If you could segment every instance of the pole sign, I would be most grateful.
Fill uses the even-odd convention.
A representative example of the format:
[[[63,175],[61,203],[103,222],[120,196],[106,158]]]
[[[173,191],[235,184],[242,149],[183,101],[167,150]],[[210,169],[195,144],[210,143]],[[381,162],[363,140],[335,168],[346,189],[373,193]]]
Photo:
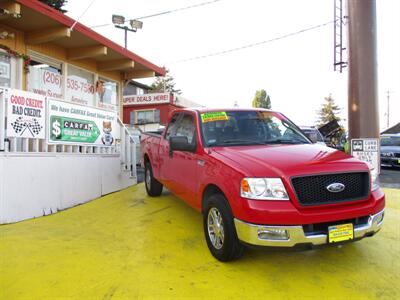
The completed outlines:
[[[379,139],[369,138],[364,139],[351,139],[351,155],[356,158],[362,161],[369,163],[375,169],[380,173],[380,144]]]
[[[44,96],[24,91],[12,89],[8,89],[7,116],[7,137],[33,138],[44,139],[45,137],[45,126],[46,114],[45,116],[46,101]]]
[[[48,114],[48,144],[77,144],[97,146],[108,146],[115,145],[115,140],[120,138],[119,127],[117,123],[117,117],[115,112],[107,111],[85,106],[54,100],[48,100],[49,113]]]

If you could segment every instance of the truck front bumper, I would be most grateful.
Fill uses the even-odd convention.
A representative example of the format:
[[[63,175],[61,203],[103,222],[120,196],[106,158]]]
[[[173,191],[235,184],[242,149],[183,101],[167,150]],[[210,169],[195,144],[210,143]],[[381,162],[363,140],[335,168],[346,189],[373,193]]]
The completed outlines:
[[[293,226],[259,225],[249,223],[236,219],[234,219],[236,230],[239,240],[247,244],[261,246],[284,247],[292,247],[298,245],[319,245],[328,244],[328,233],[319,231],[317,232],[305,232],[302,225]],[[365,224],[354,225],[354,240],[358,240],[367,236],[371,236],[380,230],[383,223],[384,215],[384,209],[379,212],[369,216]],[[341,224],[339,220],[337,224]]]

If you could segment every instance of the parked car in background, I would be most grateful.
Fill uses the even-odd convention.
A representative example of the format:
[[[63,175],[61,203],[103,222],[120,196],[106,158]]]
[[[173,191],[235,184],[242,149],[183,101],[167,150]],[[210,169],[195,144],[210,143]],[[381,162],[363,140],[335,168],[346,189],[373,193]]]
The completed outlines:
[[[314,143],[320,144],[326,146],[327,146],[322,135],[319,131],[318,129],[313,126],[300,126],[300,128],[307,137]]]
[[[381,136],[381,144],[380,142],[381,148],[381,166],[394,167],[400,167],[400,134],[384,134],[382,135]]]

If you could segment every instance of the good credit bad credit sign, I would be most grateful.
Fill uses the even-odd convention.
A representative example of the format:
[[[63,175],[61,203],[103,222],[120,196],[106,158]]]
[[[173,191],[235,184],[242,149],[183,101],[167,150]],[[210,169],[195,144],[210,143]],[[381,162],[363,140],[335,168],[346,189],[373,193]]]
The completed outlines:
[[[7,114],[7,136],[10,137],[36,138],[41,139],[45,139],[45,120],[46,116],[45,111],[46,102],[44,97],[40,95],[19,90],[9,89],[8,91]]]

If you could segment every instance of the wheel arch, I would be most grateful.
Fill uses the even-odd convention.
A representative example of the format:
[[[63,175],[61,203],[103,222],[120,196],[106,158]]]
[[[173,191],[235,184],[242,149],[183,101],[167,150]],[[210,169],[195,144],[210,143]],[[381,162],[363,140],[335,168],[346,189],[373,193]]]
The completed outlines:
[[[214,184],[208,184],[204,189],[202,195],[202,199],[201,212],[204,212],[205,207],[205,203],[206,199],[212,195],[217,194],[219,194],[223,196],[226,200],[226,202],[230,210],[232,211],[231,207],[230,206],[228,198],[227,198],[225,193],[223,192],[221,188]]]

